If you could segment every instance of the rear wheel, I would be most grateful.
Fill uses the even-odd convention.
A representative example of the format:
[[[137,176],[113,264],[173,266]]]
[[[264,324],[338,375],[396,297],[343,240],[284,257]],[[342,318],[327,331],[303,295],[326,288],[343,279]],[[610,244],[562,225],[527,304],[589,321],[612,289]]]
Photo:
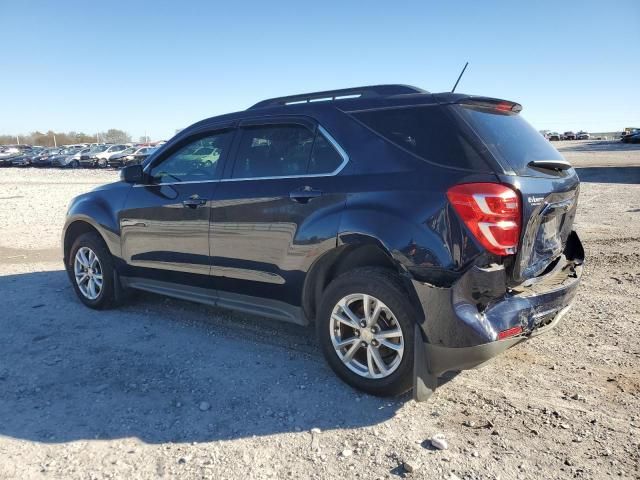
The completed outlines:
[[[97,233],[89,232],[79,236],[74,242],[67,260],[67,270],[76,294],[85,305],[94,309],[104,309],[112,307],[115,302],[115,284],[113,259],[104,242]]]
[[[341,275],[330,284],[323,296],[316,321],[317,335],[324,355],[334,372],[349,385],[374,395],[397,395],[412,387],[414,329],[413,310],[399,279],[392,271],[378,268],[361,268]]]
[[[71,168],[76,169],[79,167],[79,161],[77,160],[73,160],[71,163]]]

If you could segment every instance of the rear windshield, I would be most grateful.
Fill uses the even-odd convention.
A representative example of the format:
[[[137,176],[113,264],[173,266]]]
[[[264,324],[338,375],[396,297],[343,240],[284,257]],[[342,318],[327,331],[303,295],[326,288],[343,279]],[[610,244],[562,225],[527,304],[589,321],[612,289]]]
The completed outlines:
[[[508,165],[518,174],[531,173],[526,164],[535,160],[564,160],[558,151],[544,137],[519,115],[500,113],[492,110],[480,109],[462,106],[453,107],[463,116],[476,132],[494,156],[504,164]]]
[[[410,107],[352,112],[351,114],[370,128],[396,145],[428,161],[449,167],[461,168],[477,171],[489,171],[489,167],[464,135],[451,114],[443,107],[436,105],[430,106]]]

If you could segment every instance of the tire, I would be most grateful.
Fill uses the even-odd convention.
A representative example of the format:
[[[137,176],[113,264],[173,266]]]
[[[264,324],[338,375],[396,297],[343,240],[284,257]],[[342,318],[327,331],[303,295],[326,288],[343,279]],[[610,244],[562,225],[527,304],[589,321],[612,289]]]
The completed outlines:
[[[71,168],[75,169],[79,168],[80,165],[78,160],[73,160],[71,163]]]
[[[345,382],[355,388],[376,396],[390,396],[400,394],[410,389],[413,383],[414,339],[415,311],[397,274],[390,270],[373,267],[356,269],[341,275],[330,283],[322,297],[316,320],[316,332],[322,352],[333,371]],[[372,329],[362,328],[359,333],[342,321],[331,320],[335,310],[344,318],[342,307],[337,304],[353,297],[357,298],[361,294],[373,297],[371,310],[375,310],[376,302],[381,302],[386,309],[380,314],[379,319]],[[394,342],[403,342],[401,359],[397,351],[393,351],[376,341],[368,332],[378,328],[378,334],[396,332],[399,326],[403,338],[388,339]],[[349,366],[343,359],[348,357],[350,346],[340,350],[335,346],[342,342],[336,342],[338,327],[340,331],[339,339],[345,338],[344,342],[351,341],[351,332],[363,341],[353,357],[359,364]],[[377,342],[377,358],[388,359],[395,353],[400,361],[390,361],[389,373],[385,376],[380,368],[376,374],[377,362],[372,376],[369,352]],[[357,317],[362,317],[362,308],[364,301],[355,300],[351,305],[361,309]],[[370,378],[378,374],[380,378]],[[392,317],[391,323],[386,321]]]
[[[103,239],[96,232],[89,232],[79,236],[74,242],[70,251],[67,261],[66,269],[74,289],[79,298],[84,304],[90,308],[98,310],[112,308],[116,304],[115,289],[114,266],[113,259]],[[95,298],[90,298],[86,293],[82,291],[76,279],[75,268],[76,256],[81,248],[85,253],[87,249],[94,253],[98,260],[98,266],[94,264],[92,270],[100,272],[101,276],[102,284]],[[83,289],[87,290],[86,284],[83,283]]]

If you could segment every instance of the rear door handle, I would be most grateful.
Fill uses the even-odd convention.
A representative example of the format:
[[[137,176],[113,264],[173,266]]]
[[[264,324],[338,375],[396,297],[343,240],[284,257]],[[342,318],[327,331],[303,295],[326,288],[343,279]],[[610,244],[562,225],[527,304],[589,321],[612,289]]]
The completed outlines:
[[[187,199],[182,202],[184,207],[192,208],[193,209],[206,205],[207,201],[207,199],[200,198],[199,196],[195,195]]]
[[[292,200],[301,203],[306,203],[310,200],[321,196],[323,192],[320,190],[314,189],[308,185],[304,187],[291,191],[289,195]]]

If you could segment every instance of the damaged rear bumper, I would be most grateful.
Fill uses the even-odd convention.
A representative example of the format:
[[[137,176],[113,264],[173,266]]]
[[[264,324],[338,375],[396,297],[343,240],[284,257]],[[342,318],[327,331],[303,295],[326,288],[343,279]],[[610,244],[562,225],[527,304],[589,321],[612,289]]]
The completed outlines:
[[[449,371],[458,371],[478,367],[510,348],[530,338],[550,331],[562,321],[574,298],[581,279],[584,252],[577,235],[572,233],[565,252],[551,271],[539,278],[512,289],[506,287],[506,273],[500,265],[487,268],[473,267],[449,288],[439,288],[413,279],[413,286],[423,310],[423,320],[415,324],[414,395],[415,400],[427,400],[436,388],[438,377]],[[502,339],[505,332],[517,332],[512,336]]]

